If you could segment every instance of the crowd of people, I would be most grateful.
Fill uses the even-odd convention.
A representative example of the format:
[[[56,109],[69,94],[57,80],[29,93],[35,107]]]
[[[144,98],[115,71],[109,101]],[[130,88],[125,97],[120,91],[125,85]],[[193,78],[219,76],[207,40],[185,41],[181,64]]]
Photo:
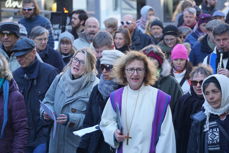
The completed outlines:
[[[148,5],[143,6],[140,11],[141,16],[138,20],[131,14],[123,15],[120,21],[112,16],[103,21],[105,29],[101,29],[100,22],[94,16],[89,16],[87,12],[81,9],[73,11],[70,15],[71,30],[60,33],[57,50],[54,49],[54,43],[52,26],[50,20],[41,15],[36,0],[23,0],[21,13],[24,17],[17,22],[0,22],[0,153],[122,153],[225,153],[229,152],[229,15],[216,9],[217,0],[203,0],[201,8],[192,0],[181,0],[173,16],[173,24],[164,24],[157,15],[153,7]],[[90,127],[98,125],[99,129],[83,136],[73,135],[74,131]]]

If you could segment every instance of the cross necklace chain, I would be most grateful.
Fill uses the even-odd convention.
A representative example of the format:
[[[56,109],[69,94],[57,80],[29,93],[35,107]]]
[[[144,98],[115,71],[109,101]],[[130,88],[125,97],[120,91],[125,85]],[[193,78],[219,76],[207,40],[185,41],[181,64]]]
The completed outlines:
[[[126,104],[126,111],[125,115],[126,125],[127,133],[126,140],[126,144],[127,146],[129,142],[129,138],[130,140],[132,138],[129,133],[130,133],[130,129],[132,125],[133,120],[135,113],[138,100],[139,94],[140,91],[138,91],[137,99],[135,104],[134,109],[131,120],[130,121],[129,127],[128,125],[127,121],[128,122],[127,112],[128,108],[127,104],[128,94],[128,89],[127,87],[127,92],[125,104]]]

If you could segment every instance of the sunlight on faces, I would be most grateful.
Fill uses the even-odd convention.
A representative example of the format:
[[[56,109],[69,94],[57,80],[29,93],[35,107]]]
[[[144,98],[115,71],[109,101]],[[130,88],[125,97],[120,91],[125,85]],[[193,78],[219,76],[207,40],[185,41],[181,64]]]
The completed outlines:
[[[92,41],[94,37],[99,30],[99,25],[98,20],[97,22],[94,18],[90,18],[86,20],[85,27],[85,32],[86,36],[89,41]]]
[[[190,13],[186,11],[185,10],[183,18],[184,20],[184,24],[188,26],[193,26],[191,25],[195,24],[196,20],[196,16],[195,15]]]
[[[229,52],[229,34],[227,32],[223,33],[224,34],[214,36],[214,41],[217,47],[217,49],[222,49],[224,51]]]
[[[31,18],[33,16],[34,12],[34,5],[31,1],[31,3],[24,3],[22,11],[23,16],[26,18]]]
[[[198,73],[196,73],[192,76],[194,77],[190,79],[193,81],[198,81],[198,82],[202,81],[207,77],[205,75]],[[192,85],[194,92],[199,96],[203,95],[202,92],[201,85],[199,82],[198,84],[194,86]]]
[[[185,69],[186,61],[185,59],[176,59],[172,60],[173,67],[177,72],[181,72]]]
[[[165,35],[164,37],[164,41],[167,46],[171,48],[175,46],[177,41],[177,38],[175,36],[171,35]]]
[[[105,64],[101,64],[100,66],[103,76],[104,80],[111,80],[112,79],[111,74],[113,66],[111,65]]]
[[[84,74],[86,69],[85,65],[86,59],[85,53],[84,55],[82,52],[80,52],[76,54],[71,60],[71,67],[70,65],[71,74],[72,74],[74,78],[78,78]]]
[[[32,64],[36,56],[36,51],[34,48],[34,50],[29,52],[29,53],[26,54],[21,56],[17,56],[16,58],[21,67],[27,67]]]
[[[73,28],[77,28],[80,27],[81,23],[80,19],[78,18],[79,16],[79,14],[75,14],[75,12],[72,16],[71,20],[71,24]]]
[[[60,52],[64,54],[69,54],[71,52],[72,48],[72,44],[70,40],[66,39],[62,39],[60,43]]]
[[[209,104],[210,105],[214,108],[216,108],[214,109],[220,108],[221,104],[222,95],[220,90],[217,88],[215,84],[211,82],[206,88],[204,94],[207,100],[207,101]]]
[[[110,47],[106,46],[102,46],[104,47],[95,48],[95,54],[97,59],[99,59],[103,56],[102,55],[103,50],[110,50]]]
[[[131,34],[135,29],[136,27],[136,22],[134,18],[133,17],[129,15],[124,15],[126,16],[123,16],[121,23],[125,23],[120,26],[123,28],[127,28]]]
[[[163,30],[160,26],[156,25],[155,25],[151,27],[150,30],[151,35],[155,37],[156,38],[161,38],[163,35]]]
[[[153,10],[149,10],[147,14],[147,20],[152,20],[154,18],[155,12]]]
[[[144,80],[145,74],[144,62],[139,60],[134,60],[131,62],[127,65],[126,64],[125,71],[125,76],[127,80],[128,84],[129,85],[131,89],[136,90],[138,90],[141,86],[142,85]]]
[[[125,39],[122,33],[116,33],[115,36],[114,41],[116,48],[120,48],[124,46],[126,42],[125,43]]]
[[[18,39],[14,34],[8,31],[2,31],[0,34],[0,38],[1,42],[5,48],[9,48],[13,47],[13,46],[16,42]]]
[[[36,37],[34,40],[36,47],[36,49],[40,51],[45,49],[47,45],[48,41],[48,33],[45,33],[41,35]]]

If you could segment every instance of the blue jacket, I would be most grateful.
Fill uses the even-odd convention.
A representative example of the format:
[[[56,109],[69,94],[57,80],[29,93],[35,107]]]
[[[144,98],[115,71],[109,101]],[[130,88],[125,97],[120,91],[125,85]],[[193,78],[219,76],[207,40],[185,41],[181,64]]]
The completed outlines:
[[[207,34],[206,36],[195,44],[192,49],[189,56],[190,62],[194,65],[192,66],[197,66],[198,64],[203,62],[204,58],[208,55],[213,51],[208,44],[207,38]]]
[[[53,31],[52,26],[50,20],[42,16],[38,15],[36,16],[31,17],[33,18],[26,19],[28,18],[23,18],[19,20],[19,23],[25,26],[26,30],[27,30],[28,34],[29,35],[32,29],[36,26],[41,26],[45,28],[49,31],[49,36],[48,45],[53,48],[54,48],[54,44]]]
[[[47,91],[53,80],[57,74],[57,69],[52,66],[48,64],[44,63],[42,63],[36,59],[33,64],[25,68],[20,67],[15,71],[13,73],[14,78],[16,81],[19,87],[20,92],[23,94],[25,100],[27,111],[28,116],[29,134],[28,146],[33,147],[37,146],[38,144],[45,143],[48,141],[49,135],[49,125],[40,119],[40,102],[38,101],[42,101]]]
[[[149,35],[143,33],[137,28],[136,28],[133,33],[132,36],[131,41],[132,39],[132,43],[130,47],[133,51],[134,50],[138,51],[147,46],[151,44],[152,44],[152,42],[150,36],[147,36]]]
[[[55,67],[60,71],[58,72],[61,72],[64,66],[64,64],[61,54],[57,51],[53,49],[52,48],[47,46],[45,50],[37,52],[39,53],[39,55],[44,62],[49,64]]]

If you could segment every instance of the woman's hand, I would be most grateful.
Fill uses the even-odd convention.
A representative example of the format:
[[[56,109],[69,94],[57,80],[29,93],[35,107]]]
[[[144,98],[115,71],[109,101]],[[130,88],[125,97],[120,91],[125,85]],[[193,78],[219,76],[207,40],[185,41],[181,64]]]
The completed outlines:
[[[65,114],[60,114],[57,118],[57,123],[62,124],[66,124],[68,120],[68,116]]]
[[[44,120],[50,120],[50,119],[49,115],[45,112],[43,112],[43,116]]]

